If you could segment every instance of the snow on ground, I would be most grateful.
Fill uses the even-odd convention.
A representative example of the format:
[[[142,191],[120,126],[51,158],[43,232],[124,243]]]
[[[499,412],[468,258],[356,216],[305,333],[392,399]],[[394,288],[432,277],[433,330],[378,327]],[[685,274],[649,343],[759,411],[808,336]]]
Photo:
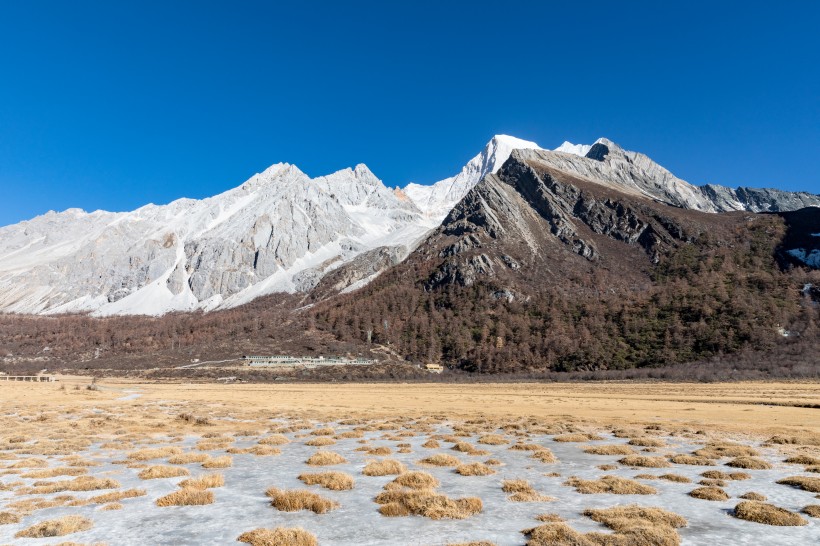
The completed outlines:
[[[729,482],[725,489],[733,498],[721,503],[688,497],[704,470],[719,468],[725,471],[736,471],[730,468],[677,465],[663,469],[636,469],[622,466],[606,472],[596,466],[615,462],[621,457],[584,454],[583,445],[624,443],[628,440],[608,436],[599,442],[559,443],[542,434],[525,439],[550,448],[561,462],[549,465],[530,459],[530,452],[509,450],[507,445],[490,446],[477,443],[477,436],[458,438],[488,451],[491,455],[472,456],[450,450],[450,444],[442,440],[439,450],[420,447],[429,438],[425,433],[399,440],[382,440],[383,431],[365,432],[369,446],[388,446],[395,451],[396,443],[410,442],[412,453],[393,453],[390,457],[402,461],[408,468],[425,470],[441,480],[439,491],[453,498],[478,495],[485,505],[482,513],[464,520],[433,520],[422,517],[383,517],[373,499],[394,476],[372,477],[361,475],[366,461],[379,458],[354,450],[362,445],[359,438],[342,439],[327,448],[343,455],[349,463],[325,467],[310,467],[303,462],[318,449],[304,444],[310,438],[287,434],[291,441],[278,456],[233,455],[233,468],[206,471],[196,463],[184,465],[193,476],[214,472],[224,473],[226,485],[215,489],[216,503],[207,506],[157,507],[154,500],[177,489],[180,478],[142,480],[137,477],[138,470],[111,462],[123,459],[127,452],[94,447],[80,454],[103,464],[89,469],[93,475],[115,478],[126,488],[145,488],[147,496],[123,500],[123,510],[101,511],[98,505],[53,508],[37,511],[17,524],[0,525],[0,542],[37,545],[54,544],[67,540],[90,543],[98,541],[120,545],[169,544],[181,545],[232,544],[242,532],[261,527],[302,527],[316,535],[321,545],[428,545],[485,540],[501,546],[524,544],[523,530],[540,524],[533,517],[548,512],[559,514],[580,533],[605,529],[581,514],[583,510],[631,503],[661,507],[686,517],[690,524],[679,531],[684,544],[729,544],[748,545],[771,544],[816,544],[820,539],[820,526],[817,519],[802,527],[775,527],[739,520],[728,515],[741,494],[752,490],[767,496],[772,503],[796,512],[807,504],[818,504],[813,494],[775,483],[776,479],[801,473],[801,467],[782,463],[773,451],[758,447],[775,467],[771,470],[748,470],[751,480]],[[297,478],[301,472],[342,471],[351,474],[357,483],[352,491],[329,491],[316,485],[308,488],[341,504],[339,508],[321,516],[307,511],[288,513],[273,509],[264,493],[268,487],[306,488]],[[610,474],[631,478],[638,474],[663,474],[669,471],[689,477],[694,483],[688,484],[659,480],[643,481],[658,489],[659,495],[581,494],[562,484],[570,475],[588,479]],[[69,514],[79,514],[94,520],[94,528],[57,539],[14,539],[15,533],[34,523]],[[437,452],[453,454],[466,463],[496,458],[504,462],[495,475],[481,477],[457,475],[452,468],[418,467],[417,460]],[[527,479],[539,493],[558,498],[553,502],[510,503],[500,488],[503,479]],[[659,450],[688,453],[699,446],[677,438],[666,438],[671,446]],[[0,506],[25,498],[0,488]],[[258,437],[238,438],[232,447],[248,447],[257,443]],[[198,438],[189,436],[176,445],[192,451]],[[20,481],[19,474],[0,475],[0,483]],[[85,499],[106,491],[71,493]],[[330,423],[337,433],[353,428]],[[449,434],[451,428],[441,425],[435,432]],[[209,451],[212,456],[224,455],[224,449]],[[64,465],[51,457],[51,466]],[[167,462],[160,459],[145,463],[158,464]],[[29,486],[35,479],[23,479]],[[559,477],[547,476],[554,471]]]

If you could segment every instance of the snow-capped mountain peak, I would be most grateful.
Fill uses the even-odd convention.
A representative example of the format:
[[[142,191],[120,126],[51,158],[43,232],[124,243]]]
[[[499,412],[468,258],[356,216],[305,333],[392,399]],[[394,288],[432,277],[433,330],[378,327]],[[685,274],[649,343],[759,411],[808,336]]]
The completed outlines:
[[[430,185],[408,184],[403,191],[424,213],[428,217],[439,223],[449,212],[486,174],[496,172],[507,159],[515,149],[540,149],[539,145],[533,142],[506,135],[495,135],[487,144],[481,152],[470,160],[458,174]]]
[[[561,145],[552,151],[566,153],[583,157],[588,153],[592,146],[590,145],[578,144],[574,144],[568,141],[564,141]]]

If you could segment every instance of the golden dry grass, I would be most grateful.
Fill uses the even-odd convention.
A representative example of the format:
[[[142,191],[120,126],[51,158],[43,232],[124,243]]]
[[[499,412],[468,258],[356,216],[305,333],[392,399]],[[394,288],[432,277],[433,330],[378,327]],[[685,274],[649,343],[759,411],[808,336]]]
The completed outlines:
[[[269,436],[261,439],[257,442],[262,445],[272,445],[277,446],[282,445],[290,443],[289,442],[288,438],[282,434],[273,434]]]
[[[89,471],[85,468],[77,467],[55,467],[57,468],[52,468],[37,470],[25,473],[20,476],[21,478],[36,479],[40,479],[64,476],[77,476],[86,474]]]
[[[758,523],[776,526],[800,526],[808,524],[808,521],[800,515],[790,511],[767,503],[755,501],[741,501],[734,509],[732,515],[737,518]]]
[[[482,436],[478,438],[477,442],[481,444],[490,445],[501,445],[509,443],[509,440],[505,437],[501,435],[495,434],[488,434]]]
[[[307,459],[306,464],[313,466],[326,466],[347,463],[346,459],[337,453],[330,451],[319,450]]]
[[[378,447],[366,447],[362,450],[370,455],[381,456],[391,455],[392,451],[389,447],[383,446]]]
[[[588,494],[595,494],[602,493],[626,495],[633,494],[645,495],[658,493],[656,489],[652,487],[630,479],[611,475],[607,475],[595,480],[585,480],[575,477],[571,477],[563,484],[575,488],[579,493]]]
[[[548,449],[538,444],[530,443],[517,443],[509,447],[510,450],[519,451],[534,451],[532,452]]]
[[[607,535],[600,533],[590,533],[586,535],[596,544],[604,544],[644,546],[671,546],[679,544],[680,538],[676,530],[687,525],[687,520],[680,515],[655,507],[645,507],[637,505],[628,505],[602,509],[584,509],[584,515],[606,526],[615,531],[615,536]]]
[[[25,494],[47,494],[68,491],[87,491],[105,489],[115,489],[120,487],[120,483],[115,480],[108,478],[98,478],[90,476],[80,476],[71,480],[64,480],[53,482],[35,482],[34,486],[22,489],[18,492]]]
[[[318,494],[308,490],[283,490],[273,487],[266,490],[266,494],[271,500],[271,505],[281,511],[292,512],[303,510],[308,510],[318,514],[324,514],[338,507],[338,503],[330,499],[325,498]]]
[[[757,470],[762,470],[771,469],[772,465],[765,460],[755,457],[738,457],[726,463],[726,466],[737,468]]]
[[[297,478],[307,485],[319,485],[328,489],[338,491],[353,489],[355,483],[353,477],[346,473],[335,471],[316,473],[303,473]]]
[[[362,472],[365,476],[374,476],[397,475],[405,472],[405,466],[399,461],[392,459],[382,459],[384,460],[370,461],[368,462]]]
[[[666,445],[665,441],[661,439],[657,438],[649,437],[636,437],[638,438],[633,438],[628,441],[628,445],[643,447],[662,447]]]
[[[236,448],[234,447],[227,449],[227,453],[232,454],[250,454],[258,456],[272,456],[281,454],[281,450],[277,448],[267,445],[255,445],[247,448]]]
[[[585,453],[597,455],[632,455],[636,453],[635,450],[626,445],[620,444],[612,444],[610,445],[600,445],[586,446],[582,449]]]
[[[527,539],[526,546],[594,546],[595,544],[583,534],[573,529],[565,523],[559,522],[552,522],[522,531],[526,535]]]
[[[161,458],[167,458],[175,455],[179,455],[183,453],[182,448],[175,446],[167,446],[165,447],[140,449],[127,455],[127,459],[135,461],[144,461]]]
[[[475,462],[477,463],[463,464],[456,467],[455,472],[463,476],[485,476],[495,474],[495,470],[483,463]]]
[[[747,493],[740,495],[738,498],[746,500],[759,501],[763,502],[767,500],[767,496],[754,492],[747,492]]]
[[[202,468],[211,469],[230,468],[233,464],[233,460],[231,456],[226,455],[217,457],[209,458],[201,464]]]
[[[102,504],[114,502],[118,502],[125,499],[140,497],[146,495],[146,491],[143,489],[127,489],[129,490],[115,491],[91,497],[88,500],[89,503]]]
[[[585,442],[589,441],[602,440],[603,438],[597,434],[591,433],[573,433],[569,434],[560,435],[553,437],[553,441],[558,442],[569,442],[573,443],[578,442]]]
[[[456,467],[462,464],[460,460],[452,455],[440,453],[438,453],[418,461],[418,464],[426,466]]]
[[[170,464],[180,464],[201,463],[209,459],[209,455],[202,453],[180,453],[180,454],[169,457],[167,462]]]
[[[731,497],[721,488],[716,486],[705,486],[694,489],[687,494],[694,498],[712,501],[722,501],[727,500]]]
[[[160,507],[179,506],[195,506],[212,504],[214,501],[214,495],[212,491],[205,489],[200,489],[188,487],[175,491],[156,500],[155,504]]]
[[[558,461],[558,460],[552,452],[551,450],[545,448],[531,453],[530,458],[538,460],[544,463],[554,463]]]
[[[224,486],[225,481],[223,475],[218,473],[211,473],[198,476],[194,478],[187,479],[180,482],[179,486],[183,488],[206,489]]]
[[[290,528],[278,527],[274,529],[269,529],[261,528],[246,532],[237,537],[237,541],[249,544],[252,546],[318,546],[318,541],[313,534],[300,528]]]
[[[190,471],[185,468],[177,466],[159,465],[152,465],[142,470],[138,475],[139,478],[144,480],[175,477],[186,476],[190,475]]]
[[[760,455],[757,450],[750,446],[729,442],[721,442],[708,444],[702,448],[692,452],[696,455],[714,459],[730,457],[752,457]]]
[[[335,434],[335,430],[329,427],[325,427],[323,428],[316,429],[310,432],[311,435],[318,436],[331,436]]]
[[[810,455],[804,454],[792,456],[784,460],[785,463],[793,464],[810,465],[820,465],[820,457],[815,457]]]
[[[91,529],[94,526],[92,521],[84,517],[76,515],[69,515],[58,518],[41,522],[28,527],[14,534],[16,538],[39,538],[63,536],[74,533]]]
[[[117,502],[112,502],[114,503],[109,503],[104,505],[99,508],[102,511],[109,511],[120,510],[124,507],[121,503]]]
[[[318,436],[320,437],[313,438],[304,443],[306,445],[316,447],[321,447],[333,445],[337,442],[334,439],[326,436]]]
[[[382,515],[391,517],[415,515],[427,517],[431,519],[464,519],[480,512],[483,508],[483,502],[478,497],[470,497],[455,499],[451,499],[445,495],[437,493],[430,489],[391,489],[381,493],[375,498],[375,502],[381,505],[379,511]]]
[[[778,484],[789,485],[809,492],[820,493],[820,478],[800,476],[792,476],[777,481]]]
[[[518,479],[514,480],[502,480],[502,491],[512,494],[507,499],[514,502],[545,502],[557,500],[555,498],[540,494],[525,480]]]
[[[664,468],[673,466],[663,457],[654,457],[638,455],[630,455],[632,456],[627,456],[618,460],[619,463],[626,466],[636,467],[659,468]]]
[[[814,518],[820,518],[820,505],[809,505],[802,508],[802,512]]]
[[[392,481],[385,485],[385,490],[405,488],[416,489],[433,489],[439,486],[439,481],[429,473],[421,471],[412,471],[401,474]]]
[[[21,515],[11,512],[2,511],[4,512],[0,512],[0,525],[13,524],[19,523],[21,519]]]
[[[689,454],[677,454],[669,457],[669,461],[675,464],[706,466],[711,466],[716,464],[715,460],[700,456]]]

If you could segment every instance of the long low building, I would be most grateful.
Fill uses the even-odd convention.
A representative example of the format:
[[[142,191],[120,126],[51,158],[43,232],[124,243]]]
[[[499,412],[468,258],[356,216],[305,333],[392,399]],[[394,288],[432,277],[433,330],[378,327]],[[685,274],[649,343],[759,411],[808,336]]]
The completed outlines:
[[[272,356],[244,356],[243,361],[245,365],[255,367],[289,367],[302,366],[309,367],[343,365],[371,365],[378,361],[374,359],[357,358],[353,359],[338,357],[299,357],[283,355],[274,355]]]

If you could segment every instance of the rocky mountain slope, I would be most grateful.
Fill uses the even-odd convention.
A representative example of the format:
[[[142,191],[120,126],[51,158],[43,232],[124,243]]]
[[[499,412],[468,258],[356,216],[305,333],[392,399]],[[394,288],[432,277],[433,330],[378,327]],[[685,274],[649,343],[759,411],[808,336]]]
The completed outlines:
[[[565,154],[535,150],[516,150],[497,173],[485,177],[452,210],[441,224],[408,258],[353,295],[331,299],[315,309],[315,324],[341,341],[365,341],[364,332],[370,332],[374,343],[387,343],[414,361],[433,360],[476,372],[527,372],[537,370],[602,370],[673,364],[745,351],[767,351],[793,339],[816,340],[820,318],[820,272],[796,260],[791,248],[820,234],[820,216],[814,208],[785,213],[761,214],[739,211],[717,214],[683,207],[675,200],[698,195],[672,183],[663,200],[639,183],[616,178],[604,183],[594,179],[594,145],[584,160],[573,164],[590,170],[567,169]]]
[[[494,232],[516,232],[519,240],[543,255],[548,247],[532,220],[532,210],[513,204],[524,198],[541,218],[549,218],[549,232],[588,261],[601,258],[600,243],[582,233],[586,230],[638,242],[655,261],[680,229],[654,217],[633,217],[604,204],[571,197],[585,185],[679,208],[710,212],[734,211],[786,211],[820,203],[820,197],[802,193],[709,186],[698,187],[681,180],[643,154],[627,151],[603,138],[590,145],[563,144],[554,151],[542,150],[538,144],[499,134],[456,175],[429,186],[410,184],[402,190],[389,190],[365,165],[312,179],[290,164],[277,164],[232,190],[205,200],[182,199],[163,206],[149,205],[128,213],[69,211],[47,214],[0,230],[0,312],[51,314],[89,312],[97,316],[138,314],[159,315],[174,311],[212,310],[236,307],[261,296],[278,293],[309,293],[312,301],[361,288],[385,270],[401,262],[435,228],[458,229],[470,215],[483,215]],[[573,207],[571,213],[586,218],[583,230],[568,219],[569,211],[541,188],[519,188],[512,194],[495,174],[512,154],[516,165],[537,164],[553,173],[547,185],[571,178],[557,193]],[[799,238],[789,250],[790,259],[817,264],[816,238]],[[467,237],[455,243],[453,253],[474,243]],[[476,255],[476,270],[492,268]],[[503,210],[516,210],[515,214],[499,216]],[[556,262],[544,262],[546,267],[557,268]]]

